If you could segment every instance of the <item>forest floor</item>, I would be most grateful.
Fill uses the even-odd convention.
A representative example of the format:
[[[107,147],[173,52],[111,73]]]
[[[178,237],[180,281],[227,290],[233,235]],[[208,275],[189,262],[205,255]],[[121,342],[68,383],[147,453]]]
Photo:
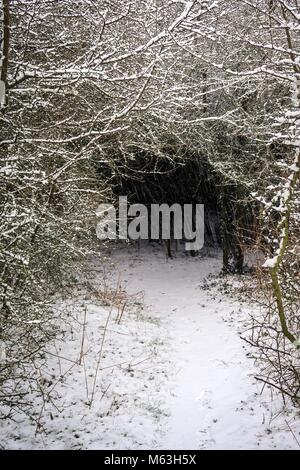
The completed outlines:
[[[167,260],[162,250],[157,247],[140,249],[124,247],[114,251],[111,256],[115,267],[95,261],[89,263],[90,287],[84,291],[79,286],[76,294],[56,301],[57,309],[69,313],[69,320],[63,327],[63,332],[49,352],[47,363],[39,372],[56,398],[54,404],[37,402],[37,422],[30,422],[25,416],[15,415],[14,421],[1,422],[0,438],[2,446],[9,449],[217,449],[299,449],[300,433],[299,413],[289,405],[284,411],[280,397],[255,379],[258,370],[251,356],[250,347],[239,336],[249,328],[249,313],[259,313],[259,306],[246,304],[219,286],[225,281],[220,275],[221,259],[217,251],[195,259],[179,252],[175,258]],[[238,284],[240,279],[232,277],[231,282]]]

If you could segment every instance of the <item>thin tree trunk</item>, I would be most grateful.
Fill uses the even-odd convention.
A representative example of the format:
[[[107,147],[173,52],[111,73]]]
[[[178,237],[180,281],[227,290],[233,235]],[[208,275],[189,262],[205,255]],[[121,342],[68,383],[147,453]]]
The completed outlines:
[[[8,85],[7,81],[8,67],[9,54],[10,34],[10,19],[9,0],[1,0],[2,13],[2,35],[1,39],[0,76],[0,109],[3,110],[7,105],[7,101]]]

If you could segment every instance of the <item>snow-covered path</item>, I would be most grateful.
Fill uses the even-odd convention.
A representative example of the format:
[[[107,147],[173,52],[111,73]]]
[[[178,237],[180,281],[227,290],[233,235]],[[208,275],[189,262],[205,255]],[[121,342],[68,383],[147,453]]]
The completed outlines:
[[[247,357],[249,346],[240,339],[239,334],[247,328],[249,307],[226,294],[222,295],[218,287],[222,280],[218,276],[209,282],[210,288],[206,288],[207,275],[220,273],[221,263],[220,256],[216,253],[208,257],[188,257],[181,253],[175,258],[167,261],[162,249],[146,247],[139,252],[133,247],[123,247],[109,254],[109,261],[113,260],[114,267],[92,259],[88,265],[89,276],[97,295],[93,295],[91,290],[72,292],[70,296],[57,301],[57,308],[69,322],[62,322],[62,334],[56,341],[48,360],[39,372],[42,381],[52,387],[54,380],[56,403],[36,401],[39,426],[45,432],[37,432],[36,424],[25,416],[16,414],[13,420],[4,420],[0,430],[1,447],[12,449],[191,449],[298,449],[300,423],[293,408],[278,415],[282,408],[282,401],[266,388],[261,394],[261,386],[254,378],[256,369],[252,359]],[[111,310],[117,292],[127,303],[120,322],[118,308]],[[251,306],[251,314],[259,307]]]
[[[166,261],[162,253],[158,253],[150,258],[145,255],[136,256],[135,261],[123,266],[122,275],[128,289],[142,289],[145,293],[145,303],[154,314],[159,316],[163,322],[167,321],[172,339],[170,351],[170,357],[174,367],[174,379],[168,400],[170,408],[170,415],[165,432],[155,446],[161,449],[214,449],[299,448],[286,424],[286,417],[281,416],[272,422],[277,404],[280,408],[280,400],[272,402],[268,390],[262,397],[261,387],[254,377],[255,371],[252,359],[247,358],[244,344],[237,332],[246,328],[247,307],[218,293],[214,295],[201,287],[202,281],[210,274],[217,274],[221,268],[221,261],[219,256],[203,258],[181,257]]]

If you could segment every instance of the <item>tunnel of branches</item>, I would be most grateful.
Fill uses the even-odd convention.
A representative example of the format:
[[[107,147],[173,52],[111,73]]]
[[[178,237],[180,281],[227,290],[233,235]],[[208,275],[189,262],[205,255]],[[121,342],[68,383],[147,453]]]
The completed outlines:
[[[213,170],[207,159],[189,155],[171,158],[153,155],[143,151],[130,158],[123,154],[115,155],[107,162],[114,162],[98,166],[98,171],[109,180],[114,197],[127,196],[129,204],[141,203],[149,208],[151,204],[161,204],[165,203],[170,206],[175,203],[180,204],[204,204],[205,224],[204,235],[205,247],[221,247],[223,251],[223,268],[225,272],[243,272],[244,260],[242,244],[251,242],[248,234],[253,223],[253,217],[240,202],[240,188],[234,184],[224,183],[224,178]],[[172,257],[172,251],[168,245],[167,254]],[[197,253],[192,251],[191,255],[196,257]]]

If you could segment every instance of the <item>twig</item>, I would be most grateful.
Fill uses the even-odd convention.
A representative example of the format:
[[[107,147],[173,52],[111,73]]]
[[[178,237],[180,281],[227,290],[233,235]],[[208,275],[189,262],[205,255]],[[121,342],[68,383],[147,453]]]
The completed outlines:
[[[285,420],[286,423],[289,429],[298,445],[300,448],[300,443],[292,429],[287,420]]]
[[[90,403],[90,408],[91,408],[94,398],[96,386],[97,376],[100,368],[100,364],[102,357],[103,349],[106,335],[107,329],[112,313],[114,305],[114,302],[117,295],[120,283],[120,276],[118,279],[117,286],[115,291],[115,295],[111,302],[111,306],[109,312],[107,316],[105,325],[102,338],[101,346],[98,354],[98,358],[97,362],[95,375],[94,378],[92,391]]]
[[[83,356],[84,353],[83,353],[85,337],[86,318],[87,312],[87,307],[85,304],[84,316],[83,323],[82,338],[81,343],[81,347],[79,361],[79,365],[81,365]]]

